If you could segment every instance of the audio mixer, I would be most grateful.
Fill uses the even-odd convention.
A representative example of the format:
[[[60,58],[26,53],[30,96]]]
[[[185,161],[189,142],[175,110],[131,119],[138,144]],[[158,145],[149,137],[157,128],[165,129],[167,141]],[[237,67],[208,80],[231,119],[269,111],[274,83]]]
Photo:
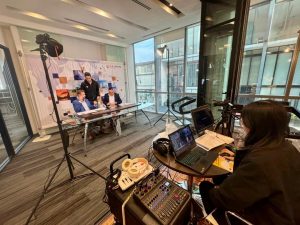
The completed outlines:
[[[138,185],[135,190],[133,196],[137,203],[147,209],[147,211],[153,215],[162,225],[169,224],[172,220],[175,221],[175,219],[181,212],[189,203],[191,199],[190,194],[185,190],[163,176],[159,174],[156,176],[148,178]]]

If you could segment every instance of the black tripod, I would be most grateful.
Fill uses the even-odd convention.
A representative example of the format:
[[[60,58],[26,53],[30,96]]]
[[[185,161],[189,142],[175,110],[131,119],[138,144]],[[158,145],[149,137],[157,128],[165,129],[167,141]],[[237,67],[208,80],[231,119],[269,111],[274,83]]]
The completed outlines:
[[[169,81],[170,77],[169,70],[170,65],[169,64],[169,48],[168,50],[167,45],[163,46],[165,47],[159,48],[158,47],[158,52],[162,55],[164,52],[165,49],[167,52],[167,111],[154,123],[154,127],[158,121],[160,121],[168,112],[167,119],[167,123],[169,122],[170,118],[170,113],[172,113],[174,117],[178,120],[179,120],[177,116],[170,110],[170,86]]]
[[[51,39],[47,33],[42,35],[37,35],[36,39],[36,43],[39,44],[39,49],[43,65],[45,72],[47,83],[51,97],[55,113],[60,134],[63,146],[64,152],[64,157],[58,165],[53,174],[46,185],[39,199],[27,220],[26,225],[30,223],[32,217],[35,213],[40,203],[46,194],[57,187],[64,185],[64,184],[72,181],[78,179],[88,176],[93,175],[97,175],[106,181],[106,178],[74,157],[68,152],[68,148],[67,144],[65,140],[65,135],[63,131],[61,122],[57,108],[49,75],[46,63],[47,57],[47,52],[51,56],[58,56],[57,51],[58,51],[57,46],[61,46],[60,53],[62,52],[62,45],[57,42],[53,39]],[[66,160],[68,167],[70,178],[67,180],[50,189],[49,188],[53,181],[58,171],[65,160]],[[92,172],[93,173],[89,173],[77,176],[74,176],[73,170],[75,169],[71,159],[75,160],[77,162]],[[54,49],[53,53],[50,51]],[[52,46],[56,44],[56,46]]]

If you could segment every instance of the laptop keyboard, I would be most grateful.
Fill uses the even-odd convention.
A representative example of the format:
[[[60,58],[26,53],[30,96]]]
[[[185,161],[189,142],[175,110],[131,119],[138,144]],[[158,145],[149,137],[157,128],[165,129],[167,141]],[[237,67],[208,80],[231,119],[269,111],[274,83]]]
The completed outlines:
[[[187,165],[191,166],[199,160],[202,156],[206,156],[206,152],[196,151],[194,151],[190,154],[188,154],[183,158],[180,160]]]

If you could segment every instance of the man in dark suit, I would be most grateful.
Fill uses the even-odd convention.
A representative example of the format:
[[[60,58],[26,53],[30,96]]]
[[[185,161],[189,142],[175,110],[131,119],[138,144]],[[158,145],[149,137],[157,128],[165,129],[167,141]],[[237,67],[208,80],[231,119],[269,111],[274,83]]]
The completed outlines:
[[[110,87],[109,90],[109,92],[104,95],[103,99],[103,103],[108,107],[112,107],[118,105],[122,103],[122,101],[119,95],[120,94],[118,94],[114,92],[114,88],[112,87]]]
[[[91,75],[89,72],[85,72],[85,79],[81,84],[80,89],[84,90],[86,97],[90,102],[92,105],[96,105],[97,104],[97,100],[100,98],[99,89],[99,85],[96,81],[92,79]]]
[[[97,108],[88,101],[90,100],[85,99],[85,94],[84,90],[78,90],[77,93],[77,99],[72,102],[75,112],[82,112],[90,110]]]

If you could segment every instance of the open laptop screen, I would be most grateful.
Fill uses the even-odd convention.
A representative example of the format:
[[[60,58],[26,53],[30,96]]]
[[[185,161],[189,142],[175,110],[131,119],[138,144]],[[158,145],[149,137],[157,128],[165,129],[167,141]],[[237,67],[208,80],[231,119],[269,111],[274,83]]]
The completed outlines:
[[[195,142],[192,132],[189,126],[184,126],[186,127],[181,128],[174,132],[170,134],[169,133],[169,138],[174,151],[176,156],[177,156],[187,150],[190,149],[196,145]]]
[[[209,106],[205,105],[191,111],[192,114],[193,122],[197,133],[199,133],[210,127],[212,127],[214,123],[214,120],[213,115],[211,111],[208,107]]]

